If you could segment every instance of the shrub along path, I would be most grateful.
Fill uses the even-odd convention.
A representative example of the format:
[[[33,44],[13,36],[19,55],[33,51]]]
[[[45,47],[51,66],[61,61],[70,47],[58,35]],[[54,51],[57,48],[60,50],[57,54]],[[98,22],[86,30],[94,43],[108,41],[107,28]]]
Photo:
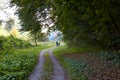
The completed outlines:
[[[67,76],[63,68],[59,63],[55,57],[54,56],[52,52],[55,47],[51,47],[53,48],[42,50],[44,51],[41,51],[39,58],[38,64],[36,66],[32,73],[31,74],[30,73],[29,80],[42,80],[46,79],[46,78],[43,79],[43,75],[45,77],[45,73],[46,74],[43,67],[45,59],[44,56],[45,53],[46,55],[47,51],[51,59],[53,64],[50,65],[53,65],[53,71],[54,69],[53,74],[51,77],[51,79],[47,79],[48,80],[67,80]],[[49,65],[48,66],[49,68]]]

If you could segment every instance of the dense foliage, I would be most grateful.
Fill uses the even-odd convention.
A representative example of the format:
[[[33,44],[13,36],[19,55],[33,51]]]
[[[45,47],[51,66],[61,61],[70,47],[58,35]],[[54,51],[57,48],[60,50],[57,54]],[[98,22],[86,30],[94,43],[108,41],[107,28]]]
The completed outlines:
[[[54,13],[53,14],[58,16],[57,27],[59,29],[63,32],[64,36],[64,38],[70,42],[70,44],[80,45],[82,40],[83,41],[90,43],[98,43],[105,47],[116,50],[120,49],[120,23],[119,25],[120,21],[119,19],[120,17],[118,14],[120,13],[120,1],[118,0],[89,0],[91,1],[85,0],[77,0],[79,1],[71,0],[68,1],[66,0],[57,1],[59,0],[52,0],[54,1],[53,8]]]
[[[3,53],[1,54],[0,55],[0,80],[28,80],[28,77],[29,75],[32,71],[34,67],[37,63],[38,57],[40,51],[46,48],[48,48],[52,46],[53,46],[53,44],[47,45],[49,44],[42,44],[36,47],[32,47],[34,46],[30,47],[21,49],[17,49],[11,50],[9,51],[5,49],[6,50],[2,51],[0,49],[0,53]],[[6,53],[7,51],[7,55]],[[11,51],[13,52],[10,52]]]
[[[0,50],[2,50],[7,51],[5,50],[9,51],[7,50],[17,49],[30,47],[31,45],[29,41],[25,41],[14,37],[12,36],[5,37],[1,36],[0,37]]]
[[[22,21],[25,25],[23,26],[25,27],[24,29],[28,28],[38,30],[38,28],[34,26],[31,27],[32,24],[36,25],[37,19],[35,19],[34,15],[35,15],[37,11],[42,11],[46,8],[52,8],[51,14],[53,15],[52,19],[56,22],[56,25],[53,27],[55,28],[61,31],[62,31],[65,40],[70,44],[72,43],[72,46],[79,46],[82,42],[95,44],[96,43],[101,45],[105,48],[108,48],[114,50],[119,50],[120,48],[120,19],[120,1],[118,0],[43,0],[33,0],[35,1],[27,0],[12,0],[12,1],[22,8],[19,13]],[[57,18],[57,22],[56,20]]]
[[[19,5],[19,10],[18,8],[19,12],[18,10],[19,17],[21,21],[22,25],[22,29],[20,30],[24,31],[28,31],[35,37],[33,37],[35,41],[36,46],[37,44],[37,39],[41,34],[42,25],[40,23],[42,22],[38,21],[38,20],[37,16],[38,18],[37,11],[38,13],[44,10],[45,9],[44,6],[40,6],[45,3],[41,0],[40,1],[39,3],[39,0],[33,0],[35,1],[27,0],[22,1],[24,0],[12,0],[11,3],[13,3],[17,4],[18,7]],[[40,18],[41,16],[42,18],[46,15],[42,14],[41,14]]]
[[[20,51],[23,53],[15,52],[13,54],[3,55],[2,56],[0,60],[0,80],[26,80],[26,78],[27,78],[30,71],[32,71],[33,68],[36,63],[36,59],[37,61],[36,57],[38,57],[34,54],[28,53],[28,51],[27,50],[25,51]],[[25,53],[26,51],[27,53]]]

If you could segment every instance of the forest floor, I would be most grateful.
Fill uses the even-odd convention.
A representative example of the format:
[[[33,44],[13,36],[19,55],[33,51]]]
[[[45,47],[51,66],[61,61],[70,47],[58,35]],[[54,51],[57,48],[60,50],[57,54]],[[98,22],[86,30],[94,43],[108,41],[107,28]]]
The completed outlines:
[[[89,80],[120,80],[120,65],[119,64],[115,64],[110,61],[111,60],[105,61],[100,58],[101,57],[90,55],[92,54],[84,53],[78,54],[70,53],[72,54],[67,54],[63,56],[68,57],[74,60],[75,59],[79,59],[85,62],[86,64],[87,62],[87,66],[86,67],[91,71],[84,71],[83,73],[87,78]]]
[[[42,52],[41,50],[41,54],[40,52],[38,63],[32,73],[30,74],[29,79],[30,80],[67,80],[67,75],[63,68],[55,57],[52,52],[55,47],[51,47],[53,48],[43,50]],[[46,59],[44,56],[46,54],[48,53],[50,58],[52,62],[52,64],[51,64],[53,67],[53,75],[52,73],[51,77],[48,78],[48,76],[51,76],[48,74],[47,73],[44,69],[46,69],[44,67],[46,66],[44,66]],[[48,68],[50,65],[47,65]]]
[[[68,73],[69,75],[70,80],[120,80],[120,53],[113,52],[109,51],[102,51],[102,49],[89,47],[81,48],[83,47],[79,48],[70,48],[64,45],[59,47],[54,50],[54,54],[57,58]]]

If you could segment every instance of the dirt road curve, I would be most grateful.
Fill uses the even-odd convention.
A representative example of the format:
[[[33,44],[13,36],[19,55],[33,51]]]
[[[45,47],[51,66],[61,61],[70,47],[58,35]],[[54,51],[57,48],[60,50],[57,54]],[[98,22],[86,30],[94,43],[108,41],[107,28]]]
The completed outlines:
[[[40,53],[39,60],[39,61],[35,68],[29,77],[29,80],[43,80],[41,79],[44,74],[44,67],[43,69],[44,62],[45,60],[43,56],[44,56],[44,54],[48,52],[52,61],[53,65],[52,63],[53,67],[54,71],[53,70],[54,74],[52,75],[52,79],[51,80],[68,80],[67,77],[67,76],[63,68],[59,63],[55,57],[54,56],[52,52],[55,47],[52,47],[52,48],[44,50]],[[49,80],[51,79],[47,79]]]
[[[41,80],[41,78],[44,72],[43,69],[44,59],[43,55],[44,57],[44,54],[49,50],[47,49],[42,51],[41,52],[39,56],[39,60],[38,63],[30,76],[29,75],[29,80]]]

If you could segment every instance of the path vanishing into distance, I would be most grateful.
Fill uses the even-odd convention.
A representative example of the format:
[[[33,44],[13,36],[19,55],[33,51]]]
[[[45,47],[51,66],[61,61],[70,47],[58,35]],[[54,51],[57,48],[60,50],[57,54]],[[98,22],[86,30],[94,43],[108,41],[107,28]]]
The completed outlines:
[[[47,52],[48,53],[50,58],[51,58],[53,64],[50,65],[53,65],[53,71],[54,69],[53,74],[51,77],[51,79],[46,79],[49,80],[68,80],[67,77],[67,75],[65,71],[64,70],[64,69],[60,64],[56,58],[53,54],[53,49],[56,47],[53,47],[49,49],[46,49],[42,51],[41,52],[39,56],[39,60],[36,66],[32,72],[29,77],[29,80],[43,80],[42,77],[42,75],[43,77],[45,73],[44,70],[44,64],[45,60],[44,56]]]

